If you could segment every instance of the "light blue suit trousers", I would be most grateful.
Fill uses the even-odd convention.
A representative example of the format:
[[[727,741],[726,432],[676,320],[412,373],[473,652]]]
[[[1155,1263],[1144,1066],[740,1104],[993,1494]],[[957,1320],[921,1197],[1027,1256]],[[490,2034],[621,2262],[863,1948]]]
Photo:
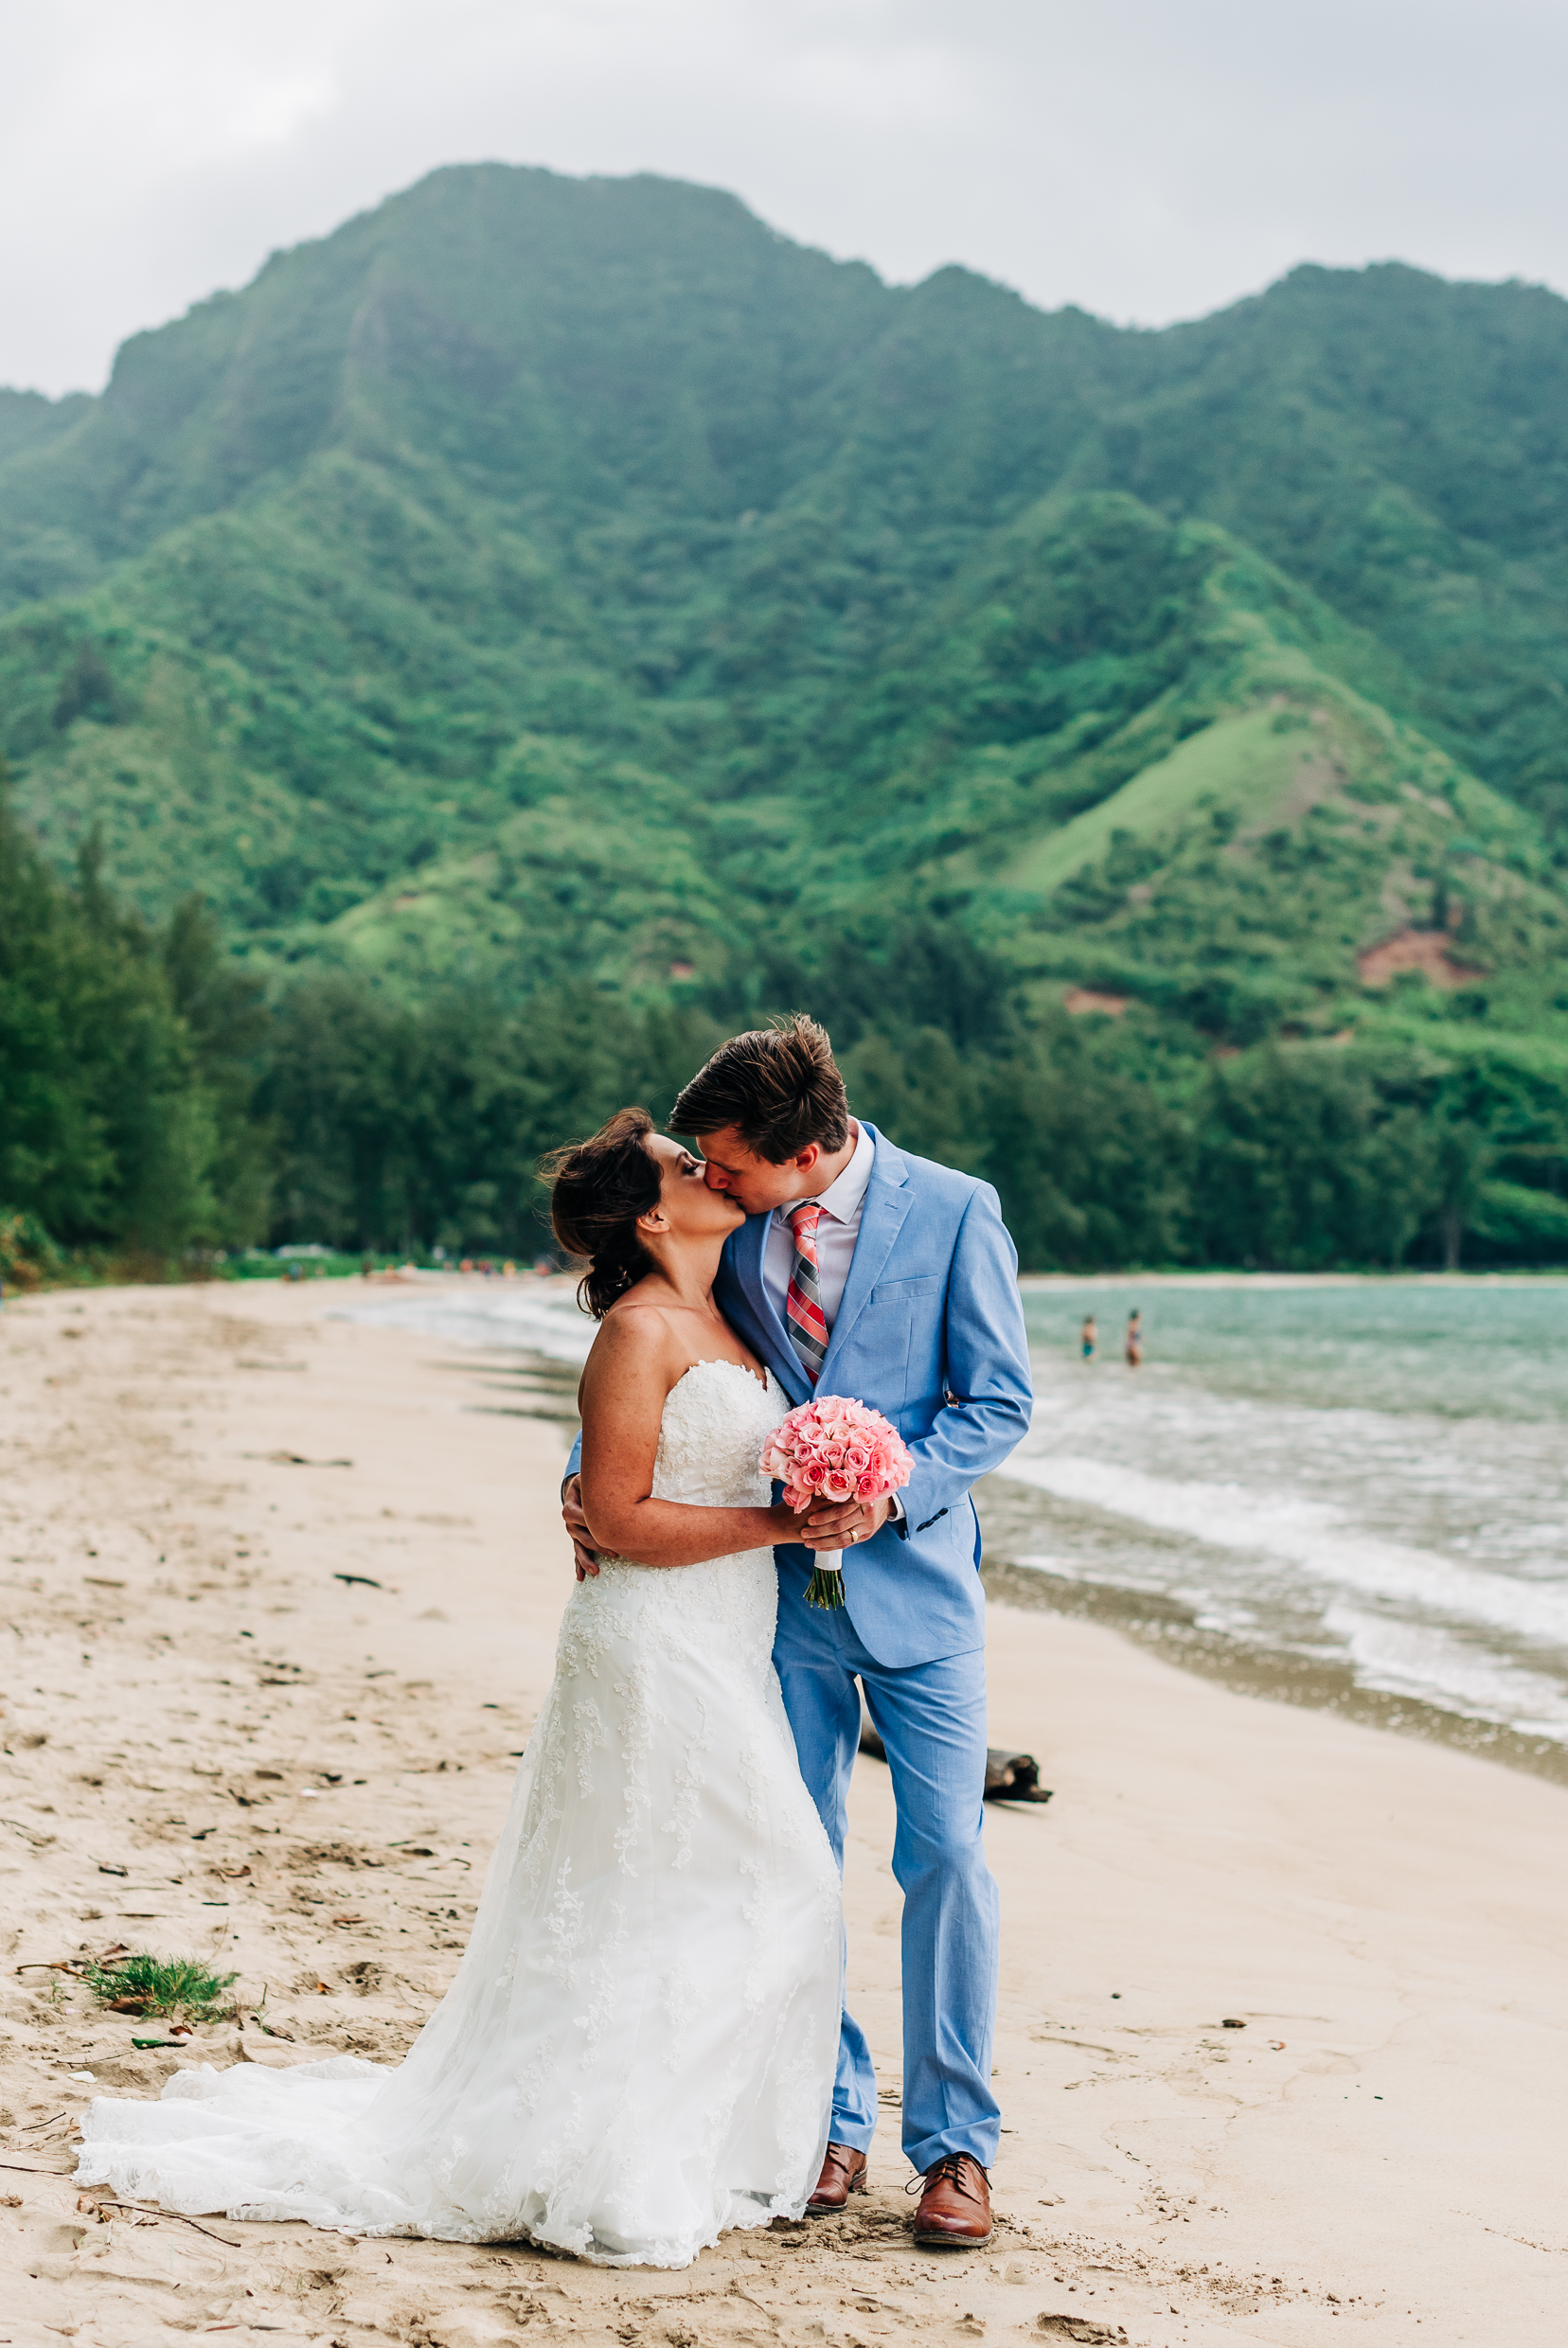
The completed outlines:
[[[859,1681],[888,1757],[898,1812],[892,1868],[904,1895],[901,1932],[903,2070],[901,2145],[912,2165],[922,2172],[950,2153],[968,2152],[989,2170],[998,2143],[999,2107],[989,2086],[998,1967],[999,1894],[983,1852],[982,1823],[987,1736],[984,1657],[980,1650],[894,1670],[868,1654],[845,1609],[828,1614],[805,1605],[802,1590],[782,1588],[780,1609],[775,1660],[803,1772],[842,1869],[849,1780],[862,1728]],[[864,2034],[845,2007],[829,2130],[832,2140],[864,2151],[872,2142],[878,2112],[876,2078]]]

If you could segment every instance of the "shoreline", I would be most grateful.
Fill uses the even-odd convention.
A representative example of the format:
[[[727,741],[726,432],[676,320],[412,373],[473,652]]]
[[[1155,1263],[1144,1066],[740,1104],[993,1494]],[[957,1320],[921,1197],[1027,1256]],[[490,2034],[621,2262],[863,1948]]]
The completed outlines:
[[[1005,1915],[995,2072],[1004,2110],[993,2244],[963,2259],[914,2249],[900,2149],[900,1917],[888,1770],[864,1757],[854,1770],[846,1880],[851,2003],[876,2054],[883,2108],[867,2193],[844,2219],[727,2238],[686,2271],[591,2269],[529,2248],[327,2237],[306,2228],[117,2213],[71,2177],[73,2124],[92,2093],[153,2094],[188,2061],[399,2060],[452,1976],[551,1660],[569,1569],[555,1500],[567,1437],[559,1362],[549,1377],[439,1339],[335,1318],[322,1285],[35,1295],[0,1322],[0,1562],[9,1627],[0,1758],[0,2290],[14,2348],[162,2348],[178,2331],[264,2328],[275,2348],[378,2348],[387,2338],[481,2348],[506,2341],[780,2343],[1104,2336],[1132,2348],[1281,2348],[1363,2319],[1386,2341],[1557,2348],[1563,2237],[1555,2153],[1568,2077],[1558,1953],[1568,1937],[1561,1788],[1441,1746],[1231,1690],[1096,1622],[1019,1603],[1017,1570],[989,1606],[990,1740],[1038,1754],[1048,1805],[987,1805],[987,1844]],[[133,2047],[146,2027],[91,2005],[66,1966],[116,1942],[201,1956],[240,1975],[238,2019],[199,2028],[188,2049]]]
[[[1201,1627],[1192,1609],[1164,1595],[1078,1579],[1045,1569],[1024,1566],[1006,1558],[987,1559],[981,1573],[989,1596],[1016,1610],[1100,1625],[1185,1673],[1246,1697],[1309,1710],[1399,1736],[1444,1747],[1568,1788],[1568,1748],[1553,1738],[1528,1736],[1502,1724],[1445,1710],[1417,1698],[1359,1686],[1350,1668],[1255,1645]]]
[[[400,1282],[448,1286],[453,1294],[496,1291],[550,1298],[573,1293],[577,1275],[566,1270],[541,1276],[530,1271],[465,1274],[450,1267],[419,1266],[380,1268],[367,1282],[358,1271],[338,1271],[293,1283],[284,1271],[231,1274],[220,1270],[143,1282],[80,1265],[54,1274],[29,1265],[27,1277],[7,1276],[0,1309],[45,1296],[213,1289],[238,1298],[249,1290],[287,1286],[302,1289],[320,1298],[330,1294],[383,1292]],[[1019,1289],[1025,1293],[1072,1293],[1136,1285],[1168,1289],[1274,1290],[1405,1287],[1462,1289],[1488,1286],[1556,1288],[1568,1283],[1568,1266],[1488,1267],[1453,1272],[1402,1268],[1293,1272],[1260,1269],[1168,1267],[1086,1272],[1021,1272]]]
[[[1436,1743],[1568,1788],[1568,1744],[1415,1697],[1359,1684],[1352,1667],[1203,1627],[1194,1607],[1156,1592],[1019,1562],[1013,1553],[1039,1540],[1037,1487],[1002,1470],[983,1480],[975,1491],[984,1546],[982,1574],[989,1595],[1020,1610],[1101,1624],[1188,1673],[1247,1696],[1316,1711],[1420,1741]],[[446,1341],[463,1348],[471,1369],[508,1400],[468,1406],[576,1428],[576,1366],[516,1343],[485,1347],[476,1338]]]
[[[1412,1696],[1379,1690],[1358,1683],[1352,1666],[1272,1646],[1202,1626],[1195,1607],[1159,1592],[1020,1562],[1013,1553],[1039,1540],[1036,1488],[1003,1470],[974,1487],[983,1538],[982,1577],[989,1595],[1015,1609],[1102,1625],[1185,1673],[1248,1697],[1328,1715],[1387,1733],[1442,1746],[1568,1788],[1568,1743],[1526,1733]]]

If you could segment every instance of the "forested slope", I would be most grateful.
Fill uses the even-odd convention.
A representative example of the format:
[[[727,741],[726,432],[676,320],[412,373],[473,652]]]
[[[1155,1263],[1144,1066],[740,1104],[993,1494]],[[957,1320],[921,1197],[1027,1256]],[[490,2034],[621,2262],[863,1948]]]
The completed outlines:
[[[723,194],[651,179],[579,182],[498,166],[446,170],[123,349],[101,400],[0,395],[0,728],[22,825],[62,876],[91,840],[110,883],[156,926],[197,891],[266,992],[276,1037],[247,1113],[274,1169],[275,1229],[357,1238],[526,1238],[530,1151],[744,1017],[810,999],[858,1059],[862,1095],[912,1142],[986,1167],[1007,1188],[1030,1260],[1355,1260],[1454,1245],[1461,1225],[1495,1254],[1556,1252],[1568,1230],[1568,303],[1524,286],[1452,286],[1408,269],[1305,270],[1220,316],[1155,334],[1049,314],[957,268],[908,290],[790,244]],[[1298,1172],[1263,1170],[1252,1222],[1210,1214],[1212,1120],[1254,1154],[1299,1124]],[[10,1172],[0,1192],[46,1208],[46,1186]]]

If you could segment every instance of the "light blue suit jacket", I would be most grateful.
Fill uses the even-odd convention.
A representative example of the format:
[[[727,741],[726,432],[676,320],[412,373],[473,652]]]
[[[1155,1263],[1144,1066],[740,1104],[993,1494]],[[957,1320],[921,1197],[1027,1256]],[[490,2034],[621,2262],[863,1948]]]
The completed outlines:
[[[846,1610],[863,1645],[882,1665],[898,1670],[982,1647],[985,1605],[978,1574],[980,1534],[970,1488],[1006,1460],[1030,1425],[1033,1395],[1013,1246],[993,1188],[972,1177],[900,1150],[867,1124],[876,1149],[854,1253],[817,1391],[861,1400],[896,1425],[912,1453],[912,1479],[901,1494],[906,1518],[845,1555]],[[769,1216],[752,1216],[727,1240],[715,1287],[715,1301],[753,1353],[771,1368],[793,1406],[813,1392],[763,1283],[762,1259]],[[793,1544],[775,1550],[782,1597],[799,1599],[814,1563],[811,1552]],[[577,1472],[581,1438],[573,1447],[566,1473]]]
[[[972,1650],[984,1645],[984,1599],[978,1576],[980,1535],[970,1488],[1008,1456],[1030,1425],[1032,1391],[1015,1253],[993,1189],[977,1179],[903,1152],[868,1126],[876,1149],[854,1253],[816,1392],[858,1399],[880,1411],[898,1428],[913,1456],[902,1528],[891,1524],[845,1555],[846,1607],[862,1644],[882,1663],[896,1670]],[[722,1311],[796,1404],[813,1392],[763,1283],[762,1260],[769,1218],[751,1216],[727,1241],[714,1292]],[[785,1594],[798,1596],[812,1567],[811,1553],[793,1545],[775,1552]]]

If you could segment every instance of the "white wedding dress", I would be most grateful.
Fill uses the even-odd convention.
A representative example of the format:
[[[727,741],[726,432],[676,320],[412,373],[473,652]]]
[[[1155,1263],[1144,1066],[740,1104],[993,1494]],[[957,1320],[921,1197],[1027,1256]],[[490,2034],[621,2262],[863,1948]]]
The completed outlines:
[[[841,1896],[831,1850],[802,1780],[771,1656],[777,1595],[771,1550],[668,1571],[610,1562],[572,1592],[560,1631],[554,1682],[529,1742],[463,1963],[448,1994],[398,2070],[346,2055],[276,2070],[258,2065],[180,2071],[156,2102],[98,2097],[89,2107],[78,2178],[187,2214],[305,2221],[344,2232],[475,2241],[530,2238],[604,2264],[684,2267],[726,2229],[801,2215],[826,2145],[841,2008]],[[722,1360],[689,1369],[665,1403],[653,1492],[703,1504],[767,1504],[759,1450],[788,1406],[780,1388]]]

